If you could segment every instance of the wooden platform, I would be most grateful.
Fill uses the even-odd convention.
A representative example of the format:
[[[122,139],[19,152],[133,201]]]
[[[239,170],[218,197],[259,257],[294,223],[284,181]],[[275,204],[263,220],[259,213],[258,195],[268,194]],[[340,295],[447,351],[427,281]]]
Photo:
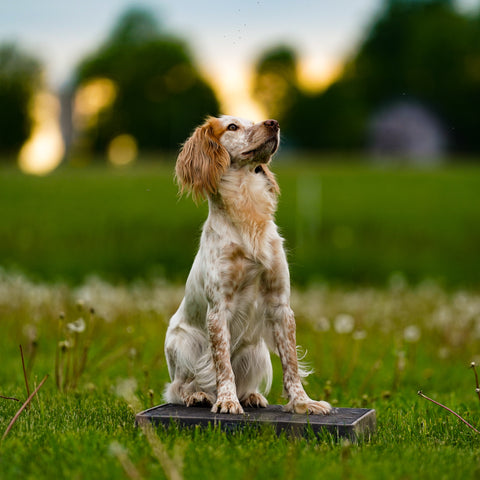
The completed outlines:
[[[161,424],[168,427],[173,421],[184,427],[218,425],[225,430],[231,431],[251,424],[256,425],[269,424],[274,425],[277,433],[285,432],[299,436],[305,435],[310,425],[315,435],[326,430],[338,438],[343,437],[355,441],[361,438],[367,439],[374,433],[376,426],[376,415],[375,410],[358,408],[335,408],[329,416],[317,415],[295,414],[284,412],[281,405],[270,405],[266,408],[245,408],[245,415],[240,415],[212,413],[208,407],[186,407],[181,405],[165,404],[141,412],[136,415],[136,426],[144,422],[151,422],[156,425]]]

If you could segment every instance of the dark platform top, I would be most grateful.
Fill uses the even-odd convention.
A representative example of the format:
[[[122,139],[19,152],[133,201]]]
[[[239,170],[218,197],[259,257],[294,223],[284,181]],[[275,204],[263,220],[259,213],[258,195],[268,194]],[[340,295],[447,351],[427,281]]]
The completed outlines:
[[[376,410],[359,408],[335,408],[330,415],[318,415],[296,414],[284,412],[281,405],[270,405],[265,408],[245,408],[245,415],[212,413],[208,407],[186,407],[182,405],[164,404],[141,412],[136,415],[136,425],[146,422],[168,426],[173,421],[184,427],[189,427],[197,425],[206,426],[210,424],[214,426],[218,425],[225,430],[234,430],[250,424],[256,425],[267,424],[273,425],[278,433],[284,431],[299,436],[305,435],[308,430],[309,426],[315,434],[325,430],[337,437],[345,437],[355,441],[360,438],[368,439],[370,435],[374,433],[376,426]]]

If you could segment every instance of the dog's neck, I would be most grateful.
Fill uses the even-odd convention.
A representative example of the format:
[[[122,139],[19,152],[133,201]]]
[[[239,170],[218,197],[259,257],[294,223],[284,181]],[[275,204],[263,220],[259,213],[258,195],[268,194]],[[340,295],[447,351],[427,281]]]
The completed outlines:
[[[219,185],[217,194],[209,198],[209,213],[211,217],[221,216],[223,223],[230,223],[242,239],[245,246],[249,246],[254,257],[260,252],[269,230],[273,224],[275,211],[277,206],[278,186],[272,173],[264,166],[260,172],[250,171],[245,168],[228,170],[222,177]]]

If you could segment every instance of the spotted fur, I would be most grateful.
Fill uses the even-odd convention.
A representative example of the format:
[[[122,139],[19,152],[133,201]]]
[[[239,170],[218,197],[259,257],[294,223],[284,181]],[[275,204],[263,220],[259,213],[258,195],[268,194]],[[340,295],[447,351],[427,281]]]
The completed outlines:
[[[279,144],[279,125],[274,119],[256,123],[228,116],[210,118],[194,132],[184,145],[177,159],[176,176],[181,192],[190,192],[195,200],[208,198],[209,214],[203,228],[199,249],[187,280],[184,299],[170,321],[165,343],[165,350],[171,381],[166,387],[165,397],[168,402],[188,405],[210,405],[214,412],[239,414],[243,412],[242,406],[266,407],[267,401],[260,391],[267,395],[272,381],[272,369],[269,350],[278,354],[282,364],[284,390],[288,400],[285,410],[300,413],[327,414],[331,408],[328,403],[311,400],[306,394],[301,381],[306,372],[299,366],[295,334],[295,318],[290,306],[290,277],[282,240],[274,221],[279,187],[268,165]]]

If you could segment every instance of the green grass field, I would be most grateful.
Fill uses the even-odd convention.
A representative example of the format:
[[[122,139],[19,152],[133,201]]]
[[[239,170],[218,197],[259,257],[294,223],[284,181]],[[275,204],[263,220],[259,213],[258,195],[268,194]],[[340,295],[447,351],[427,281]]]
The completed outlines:
[[[176,427],[148,433],[134,428],[134,413],[161,402],[161,392],[168,377],[162,347],[167,321],[181,299],[182,289],[160,282],[116,286],[94,279],[75,288],[32,282],[21,276],[3,274],[0,283],[0,309],[2,316],[0,394],[24,400],[26,396],[18,345],[23,344],[31,389],[48,373],[49,377],[29,409],[23,412],[0,446],[0,478],[87,478],[92,479],[183,478],[188,479],[219,478],[280,479],[303,478],[420,478],[478,478],[480,461],[480,437],[450,414],[417,396],[418,389],[454,409],[477,427],[480,406],[470,361],[479,360],[480,316],[480,295],[465,291],[446,292],[433,283],[410,288],[399,283],[387,289],[371,288],[354,289],[318,287],[293,291],[292,304],[297,314],[298,340],[308,352],[306,356],[315,370],[306,387],[312,397],[328,399],[334,406],[365,406],[377,410],[378,429],[375,436],[357,445],[338,441],[328,436],[303,439],[277,438],[269,428],[229,434],[212,429],[179,431]],[[4,432],[21,403],[0,398],[0,435]],[[272,403],[285,403],[281,395],[281,372],[278,359],[274,356],[274,384],[268,400]]]
[[[480,283],[479,279],[480,211],[480,167],[460,166],[430,171],[373,169],[365,166],[330,163],[316,165],[306,162],[279,164],[276,169],[282,192],[277,219],[287,240],[294,281],[292,304],[297,316],[297,338],[314,370],[305,387],[312,397],[326,399],[336,406],[362,406],[377,409],[377,434],[356,445],[328,437],[296,439],[276,435],[268,428],[228,434],[214,429],[181,431],[174,427],[145,432],[134,427],[134,413],[161,402],[162,391],[168,377],[163,351],[164,332],[182,297],[185,278],[194,255],[206,206],[194,207],[190,199],[177,200],[171,164],[139,166],[131,170],[115,171],[98,167],[85,170],[62,169],[45,178],[25,177],[10,169],[0,170],[0,395],[21,401],[0,398],[0,437],[27,396],[19,348],[22,344],[31,391],[48,374],[45,384],[0,444],[0,478],[177,479],[306,479],[317,478],[386,479],[474,479],[480,476],[480,436],[446,411],[417,396],[418,389],[449,406],[478,428],[480,405],[470,361],[480,362]],[[279,360],[274,356],[274,383],[268,398],[271,403],[283,403]]]
[[[336,163],[318,164],[305,161],[274,164],[282,191],[277,220],[286,240],[294,283],[305,285],[317,280],[345,284],[385,284],[392,272],[402,272],[413,284],[430,277],[447,286],[478,286],[480,282],[480,203],[478,199],[480,188],[480,168],[473,166],[452,167],[429,171],[372,169],[362,165]],[[162,163],[121,171],[96,168],[77,170],[64,168],[45,178],[26,177],[14,171],[0,171],[0,264],[9,269],[18,268],[40,279],[51,280],[63,279],[71,283],[80,282],[94,272],[114,282],[142,277],[163,277],[178,282],[184,282],[195,253],[202,223],[206,217],[206,204],[196,208],[189,197],[178,200],[173,179],[173,163]]]

